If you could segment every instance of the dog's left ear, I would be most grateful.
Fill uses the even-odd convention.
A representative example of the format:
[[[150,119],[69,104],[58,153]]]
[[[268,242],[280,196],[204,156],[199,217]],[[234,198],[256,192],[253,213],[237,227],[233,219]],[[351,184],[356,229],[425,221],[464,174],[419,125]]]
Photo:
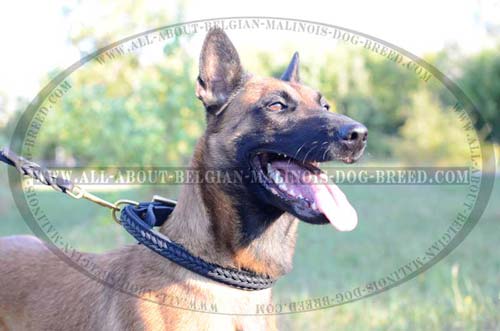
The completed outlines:
[[[212,28],[208,33],[205,39],[200,56],[199,73],[196,85],[196,95],[203,103],[209,113],[215,113],[225,104],[232,92],[238,88],[243,82],[244,72],[236,49],[222,29],[218,28]]]
[[[295,52],[290,63],[284,73],[282,74],[281,79],[282,80],[291,82],[295,82],[299,83],[300,82],[299,69],[299,56],[298,52]]]

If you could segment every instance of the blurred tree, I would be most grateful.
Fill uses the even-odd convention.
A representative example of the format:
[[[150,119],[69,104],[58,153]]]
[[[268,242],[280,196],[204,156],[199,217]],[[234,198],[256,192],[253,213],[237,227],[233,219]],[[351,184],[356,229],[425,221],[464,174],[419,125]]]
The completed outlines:
[[[411,94],[422,84],[417,75],[413,72],[404,68],[401,66],[380,56],[367,56],[366,67],[369,75],[371,90],[371,98],[375,111],[370,114],[370,125],[383,133],[391,135],[396,134],[401,126],[404,124],[408,115],[406,112],[407,106],[410,102]]]
[[[164,61],[156,64],[137,66],[134,54],[101,65],[96,62],[87,65],[85,69],[72,75],[70,79],[72,89],[62,100],[60,106],[50,113],[46,120],[38,141],[38,148],[44,152],[43,158],[52,157],[56,146],[61,146],[82,164],[117,165],[159,165],[184,163],[203,127],[204,113],[201,106],[194,97],[193,63],[183,48],[169,48]]]
[[[463,72],[459,81],[465,92],[469,96],[484,118],[490,125],[492,132],[485,137],[491,141],[500,142],[500,47],[492,50],[485,50],[467,59],[463,65]],[[477,123],[476,128],[481,131],[484,125]]]
[[[387,59],[364,50],[360,51],[355,49],[344,48],[337,51],[333,55],[326,57],[325,62],[320,64],[322,70],[319,75],[319,85],[322,92],[329,98],[335,102],[335,110],[364,123],[370,129],[370,136],[368,149],[372,155],[378,158],[392,157],[395,138],[399,133],[399,129],[406,121],[410,96],[421,84],[415,74],[395,63]]]
[[[197,139],[203,131],[204,117],[203,107],[194,96],[194,82],[197,68],[195,59],[182,42],[189,36],[167,40],[164,50],[146,47],[134,53],[124,54],[102,64],[92,60],[69,77],[72,89],[49,115],[39,136],[36,159],[53,159],[58,153],[83,165],[163,165],[185,164]],[[345,114],[364,123],[370,130],[368,151],[375,160],[398,156],[413,159],[412,144],[417,143],[418,159],[440,162],[445,158],[456,159],[463,155],[462,149],[447,145],[447,129],[450,137],[458,134],[454,127],[446,127],[443,134],[426,131],[431,127],[437,130],[438,126],[451,119],[439,109],[453,106],[454,98],[437,84],[423,83],[415,73],[379,55],[357,48],[339,47],[334,52],[312,63],[302,62],[301,72],[304,82],[319,89],[332,103],[332,110]],[[179,11],[158,11],[136,17],[149,0],[129,1],[117,4],[106,0],[97,6],[103,10],[97,14],[102,18],[109,14],[110,30],[96,31],[82,19],[70,33],[72,43],[84,54],[136,32],[164,25],[174,17],[179,20]],[[500,92],[500,62],[495,52],[484,52],[467,61],[461,70],[449,68],[454,76],[460,77],[461,84],[494,126],[495,130],[500,130],[499,116]],[[285,67],[287,61],[276,60],[275,51],[258,53],[255,58],[258,63],[260,75],[279,76]],[[449,49],[430,56],[432,61],[447,64],[453,49]],[[67,7],[67,15],[82,16],[82,7],[73,8]],[[115,22],[124,22],[120,29],[110,27],[120,25]],[[418,129],[425,133],[423,137],[418,136]],[[432,124],[425,126],[427,120]]]
[[[161,46],[151,49],[147,46],[134,53],[122,55],[102,64],[96,61],[91,61],[70,76],[69,81],[72,86],[70,92],[61,99],[61,103],[48,115],[38,139],[37,151],[41,159],[51,159],[55,157],[56,151],[61,152],[69,159],[76,159],[79,165],[162,165],[184,164],[195,141],[202,131],[204,113],[201,106],[194,97],[194,86],[195,68],[192,58],[180,44],[179,40],[174,38],[167,41],[162,53]],[[104,13],[122,13],[119,18],[131,23],[122,28],[133,28],[151,22],[150,28],[167,24],[167,14],[160,12],[156,12],[136,18],[134,13],[143,13],[142,7],[146,1],[128,1],[118,4],[107,1],[99,4]],[[97,39],[96,35],[100,35],[100,31],[82,29],[72,33],[71,41],[80,49],[90,42],[95,47],[100,47],[127,35],[124,31],[112,30],[105,32],[102,38]],[[148,59],[151,55],[155,56],[153,60]]]
[[[402,139],[399,143],[395,145],[395,152],[401,159],[412,164],[426,164],[449,165],[453,164],[460,165],[468,164],[469,156],[469,146],[466,139],[466,136],[458,117],[451,107],[443,110],[437,97],[426,89],[422,88],[411,95],[411,100],[409,116],[404,125],[400,128],[400,132]]]

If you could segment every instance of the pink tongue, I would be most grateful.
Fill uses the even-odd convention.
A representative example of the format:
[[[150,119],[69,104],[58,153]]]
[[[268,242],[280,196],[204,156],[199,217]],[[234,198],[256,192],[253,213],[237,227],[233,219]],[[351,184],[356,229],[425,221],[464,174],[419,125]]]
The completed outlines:
[[[313,191],[315,201],[319,209],[336,229],[340,231],[352,231],[357,226],[358,220],[357,214],[355,210],[351,205],[342,191],[334,184],[328,184],[326,179],[323,175],[319,183],[310,185]]]
[[[355,210],[351,205],[342,191],[334,184],[329,184],[326,174],[315,175],[308,172],[294,163],[285,161],[274,161],[272,164],[275,169],[280,169],[287,179],[286,183],[288,188],[300,193],[311,201],[314,200],[319,211],[325,215],[325,216],[336,229],[340,231],[351,231],[357,226],[358,220],[357,214]]]

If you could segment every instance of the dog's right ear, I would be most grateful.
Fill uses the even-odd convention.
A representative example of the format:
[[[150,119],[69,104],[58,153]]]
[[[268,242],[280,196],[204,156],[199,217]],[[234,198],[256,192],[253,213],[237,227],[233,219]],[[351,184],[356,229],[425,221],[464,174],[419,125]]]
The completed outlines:
[[[242,83],[244,72],[236,49],[222,29],[218,28],[212,28],[208,33],[205,39],[200,56],[199,73],[196,85],[196,95],[203,103],[209,113],[216,113],[227,101],[232,92],[236,90]]]
[[[295,52],[290,63],[284,73],[282,74],[281,79],[282,80],[290,82],[294,82],[298,83],[300,82],[299,67],[299,56],[298,52]]]

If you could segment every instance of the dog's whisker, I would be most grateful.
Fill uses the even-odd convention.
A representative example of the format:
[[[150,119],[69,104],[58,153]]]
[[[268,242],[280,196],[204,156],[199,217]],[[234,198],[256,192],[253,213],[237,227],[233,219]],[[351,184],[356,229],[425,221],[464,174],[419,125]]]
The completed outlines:
[[[330,147],[327,147],[324,152],[321,158],[323,160],[324,160],[326,156],[330,149]],[[328,142],[326,142],[322,144],[322,146],[324,145],[328,145]]]
[[[305,163],[308,155],[316,148],[320,146],[318,145],[316,146],[311,146],[311,147],[307,153],[305,155],[303,161],[303,163]]]
[[[293,157],[295,159],[297,159],[298,155],[299,154],[301,149],[305,146],[306,142],[302,144],[297,150]]]

